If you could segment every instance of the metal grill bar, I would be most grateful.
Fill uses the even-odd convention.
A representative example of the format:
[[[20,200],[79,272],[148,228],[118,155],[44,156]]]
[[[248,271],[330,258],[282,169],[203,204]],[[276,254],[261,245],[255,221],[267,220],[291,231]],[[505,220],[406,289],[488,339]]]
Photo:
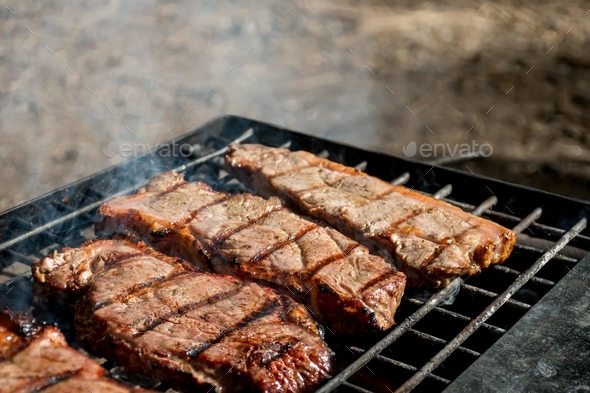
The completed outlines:
[[[470,285],[462,283],[461,288],[469,292],[473,293],[477,293],[489,298],[497,298],[498,294],[487,290]],[[515,308],[520,309],[526,312],[531,308],[531,305],[512,299],[510,299],[505,303]]]
[[[534,223],[532,226],[550,234],[555,236],[559,236],[563,235],[566,231],[562,229],[546,225],[539,223]],[[582,239],[586,241],[590,241],[590,237],[583,235],[578,235],[577,237],[578,239]],[[499,213],[503,215],[505,213]],[[509,217],[511,216],[507,215],[505,215]]]
[[[450,287],[446,287],[426,302],[404,296],[404,301],[419,309],[407,318],[376,345],[367,350],[356,347],[350,347],[354,353],[359,354],[359,358],[322,388],[319,392],[327,392],[339,386],[359,392],[370,392],[366,389],[347,382],[347,379],[372,360],[398,367],[416,374],[412,377],[424,373],[424,378],[448,385],[452,381],[432,374],[438,365],[428,372],[405,363],[390,358],[379,354],[405,333],[418,336],[410,340],[427,340],[419,342],[429,346],[428,342],[437,344],[436,348],[444,347],[439,354],[454,344],[454,340],[448,341],[411,328],[431,311],[435,318],[453,319],[461,322],[457,330],[466,325],[465,331],[471,326],[477,326],[471,333],[477,329],[486,329],[486,337],[492,332],[500,335],[506,332],[505,329],[486,323],[487,318],[482,321],[477,319],[496,302],[494,302],[475,319],[438,306],[440,302],[449,296]],[[11,251],[10,247],[33,236],[43,233],[53,239],[62,239],[63,231],[56,235],[45,231],[60,224],[64,228],[70,222],[94,209],[106,200],[116,195],[126,194],[135,190],[133,188],[110,194],[106,199],[102,193],[94,191],[89,200],[101,199],[77,210],[70,206],[57,202],[51,202],[51,208],[64,215],[22,235],[0,244],[0,251],[8,250],[11,261],[19,261],[30,264],[35,258]],[[498,198],[491,196],[478,206],[446,199],[452,191],[452,185],[448,184],[436,192],[432,196],[460,207],[474,215],[486,214],[494,219],[500,219],[517,225],[513,228],[518,233],[530,227],[537,233],[537,229],[545,235],[555,236],[553,240],[567,232],[563,230],[536,223],[541,213],[541,209],[536,209],[522,220],[515,216],[491,210],[498,202]],[[173,171],[181,172],[204,163],[207,170],[213,167],[213,181],[217,181],[224,176],[219,175],[220,157],[228,151],[229,145],[173,169]],[[551,240],[531,238],[521,233],[518,235],[519,243],[517,247],[520,251],[532,252],[541,254],[546,248],[552,248],[557,245]],[[564,244],[561,249],[557,249],[549,259],[569,263],[576,263],[587,251]],[[499,296],[494,292],[463,284],[461,289],[490,298],[500,299],[506,292]],[[515,282],[528,273],[530,268],[525,273],[503,266],[496,266],[491,267],[504,274],[509,274],[518,278]],[[480,356],[479,352],[460,346],[469,335],[444,357],[455,351],[464,353],[463,358],[470,359],[464,355],[475,357]],[[531,306],[508,297],[504,302],[525,312]],[[531,276],[528,281],[546,287],[555,285],[553,281]],[[399,186],[410,181],[410,172],[405,172],[390,183]],[[241,143],[254,135],[254,129],[250,128],[231,143]],[[226,143],[228,139],[213,138],[215,148]],[[327,158],[331,155],[328,150],[321,150],[317,157]],[[354,168],[364,171],[367,166],[367,161],[363,161]],[[578,238],[590,245],[590,238],[578,235]],[[234,177],[226,176],[219,184],[225,184]],[[279,147],[290,148],[291,140]],[[23,225],[30,225],[29,221],[23,221]],[[81,232],[78,227],[72,233]],[[564,253],[569,256],[555,254],[558,252]],[[87,221],[80,225],[90,225]],[[539,260],[546,257],[546,252]],[[441,336],[448,339],[452,336]],[[296,145],[299,141],[294,139]]]
[[[397,388],[396,393],[405,393],[409,392],[414,388],[429,374],[435,369],[462,343],[504,304],[508,301],[511,296],[519,289],[547,263],[553,256],[586,227],[587,221],[585,218],[580,221],[560,238],[549,251],[545,253],[525,272],[516,279],[514,283],[493,302],[442,350],[423,366],[421,370],[415,374],[398,389]]]
[[[536,220],[542,215],[542,209],[538,207],[537,207],[528,215],[519,222],[512,230],[516,233],[521,233],[527,228]]]
[[[39,259],[28,256],[12,250],[9,250],[8,252],[12,258],[13,260],[28,264],[28,265],[32,265],[32,263],[37,261]]]
[[[390,345],[433,309],[443,300],[452,293],[453,287],[450,285],[444,288],[431,298],[419,309],[413,314],[407,318],[395,328],[384,338],[366,352],[346,368],[339,374],[326,383],[322,388],[318,390],[318,393],[326,393],[330,392],[339,386],[386,348]],[[479,206],[473,209],[472,214],[475,212],[479,214],[486,210],[485,206],[489,204],[489,198]],[[525,218],[529,224],[535,219],[530,220],[530,217],[536,217],[537,212],[533,215],[532,213]],[[474,321],[472,319],[470,326]]]
[[[546,251],[543,249],[520,244],[518,244],[518,242],[515,245],[515,249],[517,249],[528,252],[541,254]],[[554,259],[558,261],[570,263],[576,263],[582,258],[575,258],[568,256],[560,254],[557,254]],[[567,246],[563,248],[567,250]]]
[[[446,315],[465,322],[471,322],[473,319],[466,316],[453,311],[449,310],[439,307],[436,307],[432,310],[441,314]],[[507,330],[496,326],[485,323],[481,326],[492,332],[499,334],[504,334]],[[410,298],[406,298],[407,301],[413,304],[422,306],[425,303],[416,299]]]
[[[189,168],[206,162],[212,159],[220,156],[226,153],[229,149],[229,145],[233,144],[237,144],[242,142],[253,136],[254,132],[251,127],[240,136],[223,148],[204,156],[197,159],[188,163],[172,169],[173,172],[180,172],[184,171]]]
[[[420,331],[413,329],[409,329],[408,332],[417,336],[425,340],[431,341],[440,344],[447,345],[448,341],[442,339]],[[463,352],[472,356],[477,357],[481,355],[480,353],[464,347],[458,347],[457,351]]]
[[[315,155],[320,158],[324,158],[324,159],[329,157],[329,153],[327,149],[326,151],[325,149]]]
[[[481,215],[489,210],[497,204],[498,200],[496,196],[491,196],[482,203],[477,208],[473,209],[472,214],[476,216],[481,216]]]
[[[561,236],[567,231],[562,229],[546,225],[539,223],[534,223],[529,226],[537,229],[542,232],[555,236]],[[490,211],[486,213],[491,217],[508,221],[516,222],[520,222],[519,218],[512,215],[497,211]],[[444,198],[443,200],[446,202],[461,208],[467,211],[473,211],[475,208],[475,206],[470,204],[454,200]],[[590,243],[590,237],[581,234],[576,237]],[[563,249],[566,249],[573,246],[568,246]],[[548,240],[546,240],[552,244],[554,243]],[[577,261],[581,257],[578,257]],[[586,255],[585,253],[582,257]]]
[[[518,275],[522,274],[522,272],[500,265],[493,265],[491,268],[502,272],[505,273],[518,276]],[[556,284],[555,283],[555,282],[542,278],[534,276],[530,279],[530,282],[541,285],[549,287],[551,287]]]
[[[446,197],[451,194],[452,190],[452,185],[450,184],[448,184],[446,185],[435,193],[433,195],[434,198],[437,199],[441,199]]]
[[[354,165],[354,169],[355,169],[362,172],[363,171],[366,169],[367,165],[367,161],[363,161],[361,162],[355,166]]]
[[[4,251],[16,244],[31,237],[42,233],[57,225],[64,223],[84,214],[88,211],[98,207],[105,200],[101,200],[88,205],[81,209],[76,210],[59,218],[46,223],[21,235],[0,244],[0,252]],[[113,194],[108,198],[119,195],[132,191],[132,188],[131,189]]]
[[[345,382],[341,385],[357,392],[364,393],[374,393],[369,390],[365,389],[353,384],[346,382]]]
[[[408,371],[416,372],[418,369],[413,366],[381,355],[377,355],[374,359],[380,362],[390,364],[397,367],[404,369]],[[430,374],[426,377],[449,385],[450,381],[444,378],[437,376],[433,374]],[[366,350],[353,346],[348,348],[353,352],[359,354],[363,354]]]
[[[452,293],[453,289],[452,286],[447,286],[440,291],[425,303],[423,307],[407,318],[395,328],[391,332],[352,363],[339,374],[330,380],[321,388],[316,393],[327,393],[332,391],[336,388],[341,385],[350,377],[389,346],[405,332],[421,319],[439,303]]]
[[[408,182],[410,178],[410,174],[408,172],[404,172],[404,173],[392,181],[391,180],[391,184],[396,185],[402,185]]]
[[[291,146],[292,142],[291,140],[288,141],[279,146],[278,148],[287,149]],[[251,130],[250,128],[249,132]]]
[[[522,232],[517,239],[518,242],[538,249],[544,250],[550,247],[554,243],[550,240],[534,237],[529,236],[523,233]],[[569,246],[564,247],[563,254],[564,254],[577,260],[581,259],[587,255],[589,251],[575,247],[567,245]]]

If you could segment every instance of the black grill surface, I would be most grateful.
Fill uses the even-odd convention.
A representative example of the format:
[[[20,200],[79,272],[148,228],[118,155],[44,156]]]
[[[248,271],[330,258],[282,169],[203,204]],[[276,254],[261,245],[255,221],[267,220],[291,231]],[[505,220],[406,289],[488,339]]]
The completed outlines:
[[[31,311],[41,320],[58,324],[71,339],[71,328],[67,317],[58,310],[34,308],[30,269],[31,263],[64,246],[74,247],[94,236],[92,224],[96,208],[111,197],[131,193],[154,175],[169,170],[183,172],[189,181],[204,181],[220,191],[235,193],[249,191],[223,170],[223,155],[230,143],[257,143],[307,151],[362,170],[377,177],[429,194],[513,229],[519,234],[514,252],[503,265],[490,268],[479,275],[456,281],[440,292],[407,291],[396,316],[397,326],[383,334],[340,336],[326,330],[326,340],[335,352],[338,372],[320,391],[426,392],[467,391],[477,376],[496,362],[502,362],[502,351],[516,352],[518,348],[507,344],[531,330],[533,321],[539,331],[550,331],[559,314],[547,311],[549,299],[552,308],[565,307],[571,296],[590,296],[583,287],[590,283],[577,280],[577,292],[569,293],[565,283],[577,274],[586,279],[588,260],[578,263],[590,250],[590,232],[585,228],[590,212],[589,203],[454,170],[379,153],[366,151],[285,130],[268,124],[233,116],[223,116],[175,141],[176,145],[191,144],[194,152],[191,157],[169,157],[156,151],[127,161],[0,214],[0,305],[12,313]],[[165,391],[167,386],[126,373],[119,365],[102,360],[115,378],[125,382]],[[578,305],[574,314],[568,314],[573,323],[589,325],[587,310]],[[587,362],[570,358],[567,363],[569,368],[581,367],[579,376],[588,370]],[[510,385],[509,374],[496,366],[496,372],[505,376],[504,385]],[[578,313],[585,320],[576,322]],[[500,386],[495,379],[489,385]],[[577,345],[565,346],[575,351]],[[544,369],[546,376],[554,370]]]

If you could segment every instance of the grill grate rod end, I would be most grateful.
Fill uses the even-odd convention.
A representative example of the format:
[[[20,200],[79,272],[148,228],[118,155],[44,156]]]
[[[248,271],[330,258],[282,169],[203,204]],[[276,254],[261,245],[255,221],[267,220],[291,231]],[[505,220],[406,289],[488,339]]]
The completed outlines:
[[[485,201],[472,211],[472,214],[476,216],[480,216],[487,211],[493,207],[497,204],[498,200],[496,196],[492,196],[485,200]]]
[[[366,169],[368,164],[367,161],[363,161],[361,162],[355,166],[354,165],[354,169],[356,169],[358,171],[364,172]]]
[[[240,136],[226,146],[218,150],[197,159],[188,163],[175,168],[170,171],[175,172],[181,172],[189,168],[203,163],[221,155],[225,154],[229,149],[229,145],[234,144],[238,144],[244,141],[253,136],[254,132],[253,128],[250,128]]]
[[[409,172],[404,172],[403,174],[396,178],[392,181],[391,182],[392,185],[402,185],[408,182],[410,178],[410,176]]]
[[[584,229],[586,228],[587,220],[583,218],[567,232],[545,253],[526,271],[518,277],[510,287],[500,295],[476,318],[446,346],[398,389],[394,393],[409,393],[429,374],[434,370],[456,349],[468,338],[490,317],[503,305],[510,299],[510,297],[524,285],[571,240]]]
[[[517,235],[517,244],[541,250],[549,249],[554,243],[553,241],[541,238],[533,237],[522,232],[527,229],[539,219],[542,213],[542,209],[539,206],[524,218],[512,229]],[[567,245],[560,251],[560,255],[573,258],[577,261],[585,257],[590,252],[573,246]]]
[[[432,195],[434,199],[442,199],[446,197],[451,194],[453,188],[451,184],[447,184],[442,188]]]
[[[283,149],[289,149],[292,143],[292,141],[290,140],[286,142],[278,147],[278,148]],[[235,142],[234,142],[232,143],[237,143]]]
[[[517,233],[521,233],[522,232],[526,229],[535,221],[541,217],[542,213],[542,209],[539,207],[537,207],[528,215],[524,218],[513,228],[513,232]]]
[[[317,157],[326,159],[327,158],[329,157],[329,153],[328,150],[325,149],[323,150],[317,154],[316,155]]]

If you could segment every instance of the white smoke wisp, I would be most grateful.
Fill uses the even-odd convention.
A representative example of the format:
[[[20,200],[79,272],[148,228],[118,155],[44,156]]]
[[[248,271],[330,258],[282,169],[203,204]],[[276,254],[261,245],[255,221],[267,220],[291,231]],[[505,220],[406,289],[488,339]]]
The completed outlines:
[[[0,211],[122,161],[121,154],[103,154],[108,144],[155,145],[178,137],[219,115],[236,114],[288,127],[312,134],[352,142],[365,140],[372,134],[374,113],[364,102],[371,93],[373,75],[365,66],[371,66],[372,48],[357,37],[359,15],[354,10],[327,3],[293,7],[280,2],[253,3],[197,2],[182,1],[171,3],[114,0],[109,2],[87,1],[73,5],[57,2],[46,2],[27,5],[12,1],[3,12],[2,39],[0,51],[2,93],[0,99],[0,134],[11,142],[0,147],[0,158],[5,165],[0,175],[5,183],[13,185],[0,193]]]
[[[437,305],[442,306],[446,306],[453,305],[456,299],[459,294],[461,289],[461,285],[463,281],[460,277],[450,282],[449,287],[451,287],[449,294]],[[413,290],[408,292],[412,298],[414,298],[423,302],[426,302],[439,291],[436,290],[424,289],[419,290]]]

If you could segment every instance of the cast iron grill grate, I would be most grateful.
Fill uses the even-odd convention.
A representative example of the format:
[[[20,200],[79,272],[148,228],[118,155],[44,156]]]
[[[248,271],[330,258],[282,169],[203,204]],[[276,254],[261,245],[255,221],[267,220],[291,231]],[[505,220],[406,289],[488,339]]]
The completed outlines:
[[[247,190],[223,170],[223,155],[231,142],[256,143],[300,149],[361,169],[372,175],[424,192],[514,229],[519,235],[514,252],[503,265],[490,268],[480,275],[457,281],[437,293],[407,291],[396,317],[397,325],[390,331],[374,335],[339,336],[326,329],[326,339],[336,354],[338,373],[319,391],[394,392],[420,391],[441,392],[488,349],[574,266],[590,249],[590,239],[584,230],[590,207],[587,203],[478,176],[354,148],[299,134],[247,119],[230,116],[217,119],[176,141],[177,145],[191,144],[194,151],[191,157],[171,157],[160,150],[125,162],[0,214],[0,306],[14,313],[29,310],[33,304],[30,269],[31,263],[64,246],[74,247],[94,237],[92,225],[96,208],[111,197],[133,192],[153,175],[168,170],[183,172],[189,181],[201,180],[224,192],[242,192]],[[125,382],[165,391],[167,386],[128,374],[115,364],[106,362],[113,376]],[[55,310],[36,310],[39,316],[49,322],[58,322],[67,333],[69,326]]]

